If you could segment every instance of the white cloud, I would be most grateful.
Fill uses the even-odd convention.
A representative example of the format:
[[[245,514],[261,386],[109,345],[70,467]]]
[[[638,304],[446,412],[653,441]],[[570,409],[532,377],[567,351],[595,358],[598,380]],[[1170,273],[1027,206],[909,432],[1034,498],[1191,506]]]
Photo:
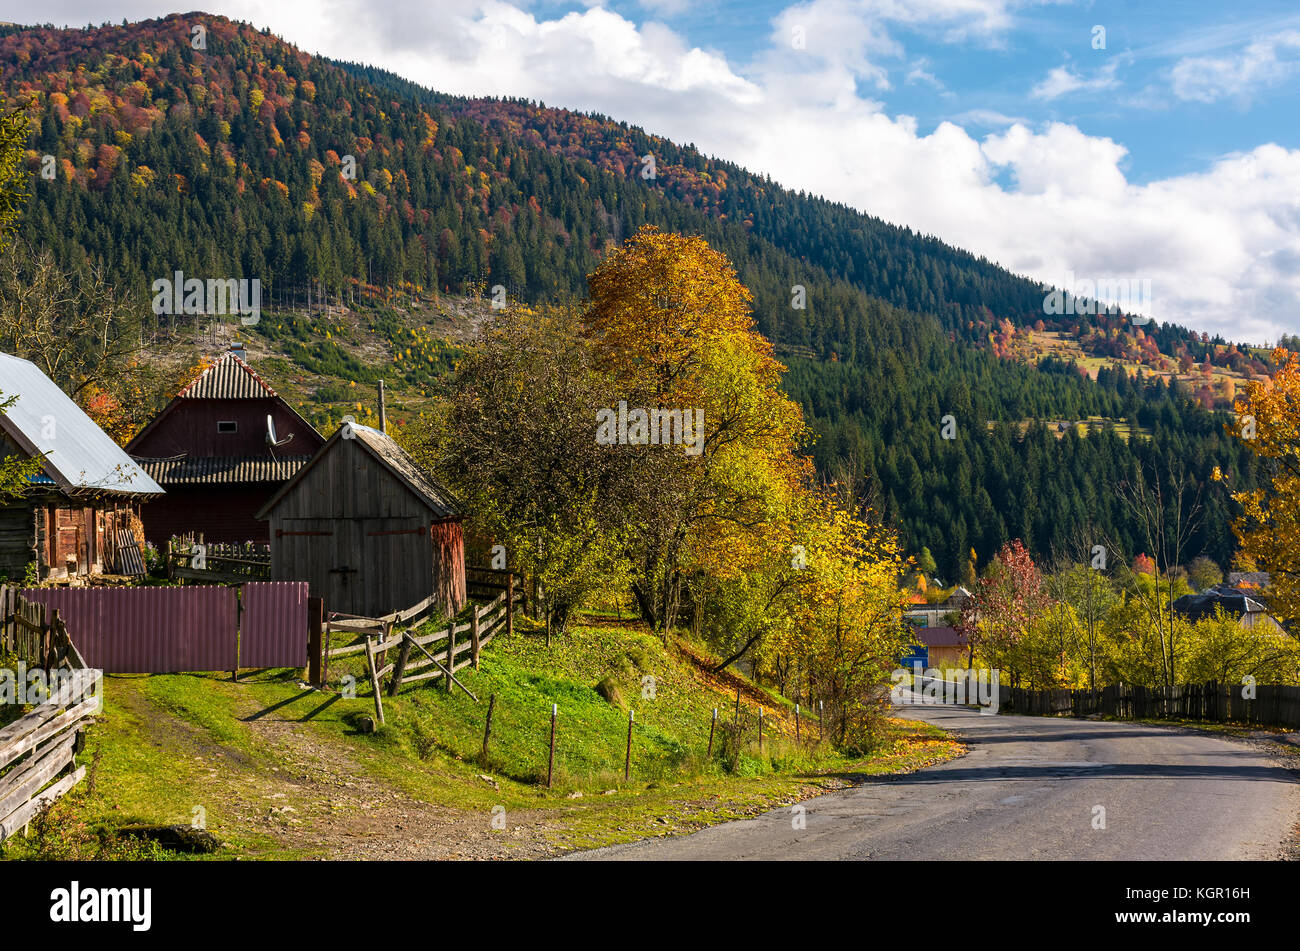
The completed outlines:
[[[1095,76],[1089,79],[1077,74],[1067,66],[1062,66],[1052,69],[1046,78],[1033,87],[1030,94],[1033,98],[1051,100],[1077,91],[1094,92],[1116,88],[1120,84],[1115,76],[1116,64],[1112,62],[1103,67]]]
[[[1170,75],[1173,91],[1180,99],[1210,103],[1226,98],[1246,100],[1263,89],[1280,84],[1300,70],[1300,31],[1291,30],[1267,39],[1256,40],[1239,52],[1225,56],[1184,57],[1172,69]]]

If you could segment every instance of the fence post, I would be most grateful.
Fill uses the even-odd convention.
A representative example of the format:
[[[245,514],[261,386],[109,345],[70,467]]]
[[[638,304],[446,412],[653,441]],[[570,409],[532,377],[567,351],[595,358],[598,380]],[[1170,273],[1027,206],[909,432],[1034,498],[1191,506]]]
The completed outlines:
[[[506,634],[509,638],[513,633],[514,595],[514,581],[513,572],[507,573],[506,592]]]
[[[712,750],[714,741],[714,737],[718,715],[718,711],[716,707],[712,709],[712,714],[710,732],[706,758],[711,758]]]
[[[308,682],[319,690],[323,685],[322,663],[323,599],[309,597],[307,606],[308,628]]]
[[[451,693],[452,689],[452,674],[454,674],[455,642],[456,625],[454,619],[448,622],[447,670],[448,672],[445,678],[446,693]]]
[[[409,659],[411,638],[408,632],[403,638],[390,680],[388,691],[390,697],[396,696],[400,688],[406,666]]]
[[[552,788],[554,758],[556,735],[556,724],[558,712],[558,705],[553,703],[552,708],[548,765],[547,788]]]
[[[495,701],[495,693],[491,693],[486,718],[481,757],[483,764],[486,765],[491,727]]]
[[[631,752],[634,717],[634,710],[629,709],[629,713],[625,762],[625,774],[624,779],[626,783],[630,780],[630,758]]]
[[[796,742],[801,743],[800,716],[800,706],[797,702],[796,707]]]
[[[758,744],[759,754],[762,755],[763,745],[763,711],[761,705],[758,710]]]
[[[480,640],[480,619],[479,610],[477,607],[473,609],[471,619],[471,651],[472,665],[475,670],[479,669]]]
[[[369,676],[371,683],[378,726],[384,726],[384,718],[379,680],[377,674],[376,658],[374,647],[374,637],[366,634],[366,651]]]

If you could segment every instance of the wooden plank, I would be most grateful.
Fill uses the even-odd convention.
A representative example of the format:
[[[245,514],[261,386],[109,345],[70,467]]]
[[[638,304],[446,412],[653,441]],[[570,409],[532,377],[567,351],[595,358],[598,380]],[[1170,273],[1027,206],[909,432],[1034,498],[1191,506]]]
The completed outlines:
[[[360,653],[366,650],[366,645],[363,643],[340,648],[332,649],[326,652],[326,657],[333,658]]]
[[[38,756],[22,764],[20,768],[0,778],[0,817],[11,814],[44,786],[59,772],[73,761],[73,749],[78,734],[74,731],[40,752]]]
[[[38,722],[30,732],[6,740],[0,744],[0,768],[8,765],[28,751],[33,749],[46,739],[68,728],[82,719],[94,715],[100,702],[98,696],[84,700],[78,705],[51,719]]]
[[[47,805],[55,801],[73,787],[84,777],[86,770],[83,765],[73,773],[63,778],[31,800],[25,805],[0,822],[0,843],[5,841],[26,825],[28,821]]]
[[[380,689],[379,679],[376,672],[375,655],[372,646],[372,639],[367,636],[366,645],[367,667],[372,688],[378,725],[384,725],[384,719]]]
[[[426,646],[437,641],[445,639],[448,634],[447,628],[443,628],[431,634],[411,637],[413,641],[420,645]]]

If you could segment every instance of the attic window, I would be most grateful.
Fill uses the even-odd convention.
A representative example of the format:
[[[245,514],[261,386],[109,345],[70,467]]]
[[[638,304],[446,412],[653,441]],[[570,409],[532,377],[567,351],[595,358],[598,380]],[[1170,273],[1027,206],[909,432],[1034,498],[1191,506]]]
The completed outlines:
[[[217,430],[219,434],[230,434],[237,433],[238,429],[237,421],[218,421],[217,426]]]

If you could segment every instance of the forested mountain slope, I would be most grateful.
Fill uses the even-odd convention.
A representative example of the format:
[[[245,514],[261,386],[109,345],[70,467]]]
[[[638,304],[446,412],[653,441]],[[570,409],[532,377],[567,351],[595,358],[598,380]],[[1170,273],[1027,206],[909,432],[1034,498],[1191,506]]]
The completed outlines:
[[[1037,555],[1048,555],[1067,539],[1107,534],[1135,555],[1146,543],[1115,489],[1142,469],[1163,479],[1184,471],[1205,488],[1206,519],[1188,549],[1226,562],[1233,552],[1226,498],[1207,478],[1217,464],[1241,487],[1253,484],[1246,453],[1223,431],[1223,420],[1164,384],[1102,368],[1094,382],[1072,364],[1050,359],[1035,366],[1010,357],[998,342],[1042,319],[1044,287],[941,242],[820,199],[784,190],[770,180],[611,120],[522,103],[443,97],[379,70],[310,57],[267,33],[216,17],[195,14],[89,30],[0,27],[0,88],[8,105],[28,107],[33,121],[28,163],[35,177],[22,237],[72,269],[98,263],[121,290],[147,302],[152,281],[172,275],[261,279],[268,302],[291,287],[354,293],[358,285],[446,295],[479,294],[500,283],[513,301],[582,297],[587,275],[610,249],[645,223],[701,235],[730,258],[754,296],[755,320],[790,365],[786,388],[801,401],[819,438],[811,450],[823,474],[861,478],[913,550],[930,547],[946,580],[961,577],[973,546],[982,564],[1009,537],[1023,537]],[[1215,345],[1183,328],[1150,328],[1152,360],[1179,349],[1201,360]],[[1125,422],[1124,434],[1058,435],[1024,420],[1076,420],[1091,416]],[[1123,316],[1072,318],[1071,334],[1112,339],[1131,330]],[[311,351],[357,362],[356,354],[318,334]],[[941,439],[941,419],[953,415],[958,438]],[[205,49],[191,46],[195,24],[206,29]],[[655,178],[641,176],[646,154],[655,156]],[[806,307],[791,306],[795,286],[806,289]],[[424,372],[446,369],[440,358]]]

